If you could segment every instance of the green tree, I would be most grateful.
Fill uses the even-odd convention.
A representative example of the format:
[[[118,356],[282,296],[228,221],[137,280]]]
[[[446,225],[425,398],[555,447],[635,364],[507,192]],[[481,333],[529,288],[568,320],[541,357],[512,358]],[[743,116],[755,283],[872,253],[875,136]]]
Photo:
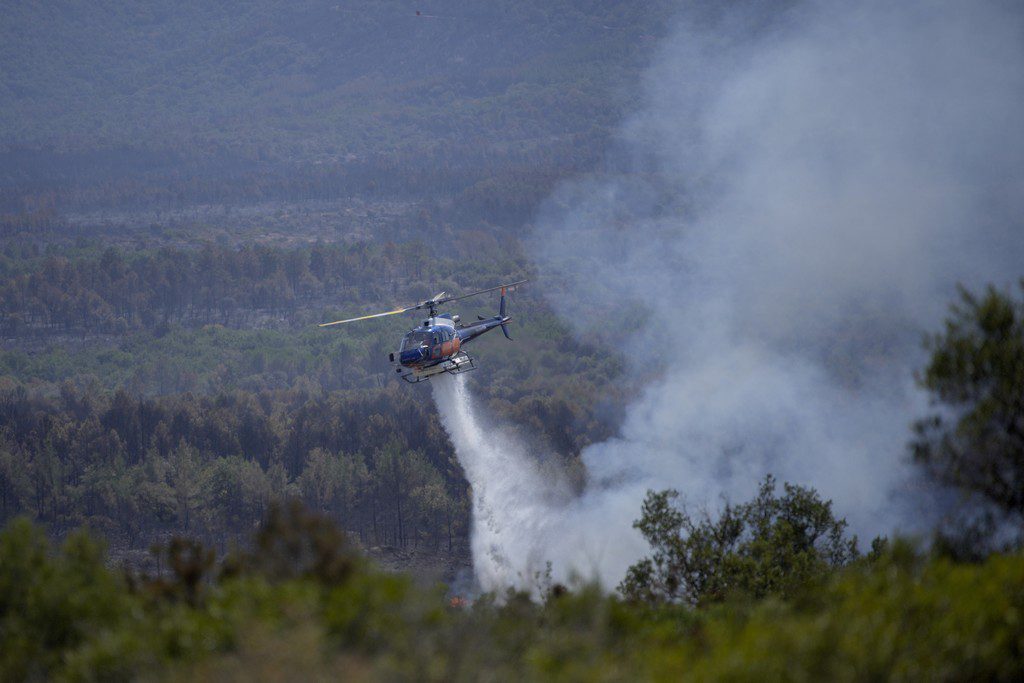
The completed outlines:
[[[16,519],[0,533],[0,680],[47,680],[66,663],[66,654],[92,639],[100,640],[125,619],[127,600],[126,587],[119,577],[105,568],[105,550],[82,530],[70,535],[58,553],[54,553],[43,532],[25,519]],[[103,678],[102,672],[95,672],[94,677]]]
[[[1019,518],[1024,514],[1024,303],[990,285],[980,297],[960,287],[960,301],[952,306],[944,331],[929,338],[925,344],[931,353],[930,361],[918,379],[921,386],[930,393],[934,412],[914,424],[915,437],[911,446],[914,458],[940,481],[980,495],[1006,513]]]
[[[186,532],[191,529],[193,513],[199,508],[203,501],[203,493],[204,475],[197,450],[182,439],[177,447],[171,454],[169,461],[168,482],[173,492],[177,514],[177,521],[179,528]]]
[[[738,505],[726,504],[716,522],[706,513],[696,518],[671,503],[679,495],[675,490],[649,491],[642,507],[642,517],[633,524],[652,546],[653,554],[630,567],[619,589],[628,599],[652,603],[683,602],[697,605],[721,600],[733,592],[759,597],[774,594],[789,598],[807,584],[819,580],[858,557],[855,538],[846,538],[846,520],[834,518],[831,501],[823,501],[814,489],[784,483],[784,495],[777,497],[775,479],[769,474],[761,484],[758,495],[750,502]]]
[[[306,458],[306,465],[301,475],[297,478],[297,483],[307,505],[313,510],[320,512],[324,512],[332,508],[333,502],[339,491],[343,487],[344,469],[341,459],[320,447],[311,450]]]
[[[27,509],[29,500],[31,496],[32,482],[21,461],[15,453],[4,441],[0,438],[0,522],[5,521],[15,513]]]

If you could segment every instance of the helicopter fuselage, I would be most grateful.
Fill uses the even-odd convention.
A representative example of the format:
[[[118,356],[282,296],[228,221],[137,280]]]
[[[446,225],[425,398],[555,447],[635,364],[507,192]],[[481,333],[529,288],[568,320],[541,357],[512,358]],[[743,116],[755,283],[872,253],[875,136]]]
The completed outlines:
[[[424,324],[411,330],[404,336],[397,360],[401,366],[415,370],[422,370],[447,363],[464,353],[462,347],[483,334],[508,322],[511,318],[507,316],[493,316],[468,325],[457,325],[459,318],[443,314],[424,320]]]

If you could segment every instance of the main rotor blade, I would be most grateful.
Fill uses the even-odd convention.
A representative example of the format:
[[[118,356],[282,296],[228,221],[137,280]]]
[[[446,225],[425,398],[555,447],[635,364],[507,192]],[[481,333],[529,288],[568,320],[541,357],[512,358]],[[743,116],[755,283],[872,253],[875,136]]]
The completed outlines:
[[[480,294],[505,288],[514,287],[529,281],[525,279],[523,280],[512,283],[500,285],[480,290],[470,293],[458,296],[444,298],[436,301],[435,304],[440,304],[462,299]]]
[[[441,304],[504,288],[514,287],[528,281],[524,279],[520,281],[508,284],[501,285],[454,297],[444,297],[444,292],[439,293],[434,299],[425,301],[411,306],[390,311],[320,324],[319,327],[324,327],[397,314],[420,309],[436,307]]]
[[[324,327],[342,324],[362,320],[386,316],[402,313],[412,310],[415,310],[416,306],[412,307],[397,309],[392,311],[374,314],[342,320],[326,323],[319,324],[318,327]]]

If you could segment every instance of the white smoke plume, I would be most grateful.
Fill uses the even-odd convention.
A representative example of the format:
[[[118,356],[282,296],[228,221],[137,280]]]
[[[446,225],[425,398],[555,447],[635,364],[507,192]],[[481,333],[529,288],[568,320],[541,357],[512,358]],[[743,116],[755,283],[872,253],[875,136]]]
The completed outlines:
[[[543,589],[548,578],[568,582],[574,578],[602,580],[611,587],[645,548],[642,539],[630,532],[629,523],[636,515],[643,490],[630,483],[610,489],[619,504],[595,485],[581,497],[575,497],[554,473],[544,471],[526,449],[507,433],[484,423],[468,392],[463,377],[440,376],[431,380],[434,398],[472,489],[472,513],[471,548],[476,578],[482,590],[499,591],[512,587],[537,592]]]
[[[547,489],[525,454],[506,443],[488,443],[458,384],[438,387],[435,395],[475,492],[474,556],[482,586],[524,585],[549,560],[559,580],[574,571],[613,587],[646,548],[631,526],[647,488],[677,488],[692,505],[747,499],[765,474],[817,488],[862,535],[926,529],[934,519],[934,503],[919,486],[905,454],[910,422],[927,407],[912,378],[923,361],[922,334],[937,329],[958,283],[1007,285],[1024,273],[1024,12],[1018,2],[900,1],[794,3],[787,12],[752,2],[712,16],[686,11],[646,77],[644,102],[624,128],[606,173],[563,185],[541,212],[532,246],[553,304],[587,336],[599,328],[629,351],[635,370],[653,378],[627,413],[620,437],[583,452],[589,479],[584,495],[568,502]],[[608,316],[633,311],[620,322]]]

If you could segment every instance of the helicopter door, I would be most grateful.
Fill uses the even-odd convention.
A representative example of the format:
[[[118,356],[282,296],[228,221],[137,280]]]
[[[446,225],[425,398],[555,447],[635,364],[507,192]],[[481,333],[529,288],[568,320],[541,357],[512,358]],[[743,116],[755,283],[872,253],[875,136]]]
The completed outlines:
[[[442,345],[441,343],[441,354],[444,358],[452,355],[453,351],[451,340],[454,335],[452,331],[444,328],[441,332]]]

